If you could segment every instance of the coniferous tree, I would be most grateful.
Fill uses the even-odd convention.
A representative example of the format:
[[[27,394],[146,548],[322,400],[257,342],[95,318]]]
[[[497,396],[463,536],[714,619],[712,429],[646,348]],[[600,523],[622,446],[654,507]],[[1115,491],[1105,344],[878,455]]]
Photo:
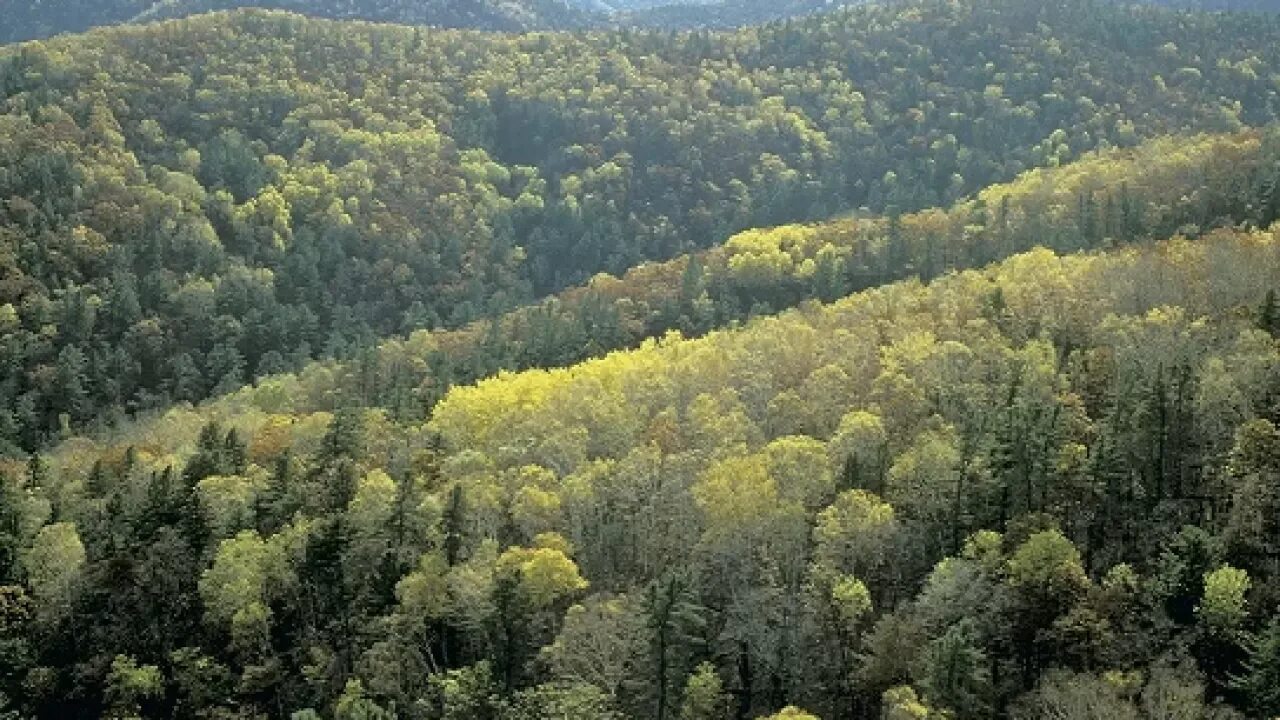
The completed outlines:
[[[655,719],[662,720],[675,717],[681,682],[687,675],[700,642],[701,633],[705,621],[688,579],[677,574],[670,574],[652,582],[646,591],[644,604],[650,636],[649,686],[653,695],[650,699]]]

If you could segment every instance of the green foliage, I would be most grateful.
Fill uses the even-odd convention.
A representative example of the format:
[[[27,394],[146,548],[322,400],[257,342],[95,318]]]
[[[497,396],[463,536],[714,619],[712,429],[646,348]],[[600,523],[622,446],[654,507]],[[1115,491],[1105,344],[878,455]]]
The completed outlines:
[[[318,22],[278,14],[240,13],[0,50],[0,310],[4,449],[62,440],[50,453],[0,460],[0,689],[22,716],[280,716],[358,718],[638,718],[817,717],[1206,717],[1205,695],[1251,713],[1272,711],[1278,347],[1259,322],[1280,279],[1271,198],[1278,136],[1237,126],[1268,119],[1274,105],[1272,24],[1066,3],[922,3],[845,12],[728,34],[613,33],[506,37]],[[1123,149],[1167,128],[1237,128],[1233,135],[1173,137]],[[232,390],[253,377],[261,382],[198,408],[170,405]],[[867,206],[823,224],[763,226]],[[128,413],[166,407],[164,413],[106,428]],[[373,337],[432,327],[375,347]],[[1046,165],[960,201],[980,186]],[[99,423],[97,439],[70,436]]]
[[[483,661],[472,666],[453,669],[432,675],[429,681],[429,700],[434,716],[442,720],[464,720],[492,718],[497,691],[489,662]]]
[[[832,589],[832,601],[844,622],[851,626],[859,624],[873,610],[870,593],[864,583],[856,578],[848,577],[842,577],[836,581]]]
[[[106,699],[111,708],[109,717],[129,718],[138,716],[141,701],[160,698],[164,690],[164,678],[159,668],[152,665],[139,666],[134,659],[119,654],[112,662],[110,671],[107,677]]]
[[[1033,535],[1014,552],[1008,564],[1009,581],[1017,590],[1048,600],[1071,602],[1071,598],[1079,596],[1087,587],[1089,582],[1081,562],[1080,554],[1071,542],[1058,531],[1048,531]]]
[[[701,663],[689,677],[685,686],[680,715],[680,720],[726,720],[729,716],[730,697],[724,690],[722,681],[712,663]]]
[[[1047,677],[1014,716],[1027,719],[1051,717],[1074,718],[1113,718],[1117,720],[1136,720],[1140,717],[1134,704],[1125,698],[1120,688],[1104,679],[1093,676],[1058,672]]]
[[[1044,212],[1029,213],[1027,198],[980,197],[955,216],[910,211],[942,205],[1035,166],[1061,165],[1097,147],[1127,147],[1171,128],[1213,132],[1272,119],[1273,27],[1233,16],[1184,18],[1095,4],[1038,2],[1026,10],[1008,3],[924,3],[916,9],[869,7],[721,35],[616,32],[524,38],[333,23],[273,13],[242,12],[49,41],[3,52],[3,195],[20,200],[0,218],[0,237],[44,239],[0,255],[6,281],[0,293],[6,371],[0,379],[1,442],[31,450],[79,428],[106,426],[139,412],[218,395],[317,357],[350,360],[352,377],[339,398],[318,390],[325,409],[374,400],[417,416],[449,385],[513,365],[562,364],[672,328],[704,329],[714,321],[815,296],[826,299],[909,273],[928,277],[1042,242],[1064,250],[1122,242],[1187,226],[1202,231],[1233,214],[1267,225],[1266,174],[1225,154],[1213,160],[1237,172],[1232,192],[1149,194],[1170,175],[1184,186],[1201,178],[1181,162],[1113,184],[1076,182]],[[645,312],[618,302],[607,286],[574,295],[568,314],[558,305],[483,324],[494,330],[470,357],[422,356],[395,364],[367,350],[375,338],[425,328],[464,327],[589,278],[720,244],[736,232],[863,207],[899,218],[845,244],[802,226],[741,236],[726,246],[721,282],[682,283],[683,263]],[[987,27],[1011,28],[993,51]],[[1202,81],[1175,81],[1181,68],[1194,69]],[[463,57],[494,58],[477,72]],[[597,77],[595,91],[579,88],[583,76]],[[1133,40],[1118,44],[1103,26]],[[953,27],[945,40],[930,27]]]
[[[909,686],[899,686],[885,691],[882,698],[882,704],[884,708],[884,716],[886,720],[925,720],[932,717],[938,717],[937,713],[922,702],[914,689]]]
[[[342,694],[338,697],[334,712],[334,720],[394,720],[398,717],[395,712],[383,708],[366,696],[364,688],[360,680],[351,678],[347,683]]]
[[[1196,611],[1198,618],[1214,632],[1230,634],[1238,629],[1247,617],[1246,597],[1251,585],[1251,581],[1247,572],[1230,566],[1222,566],[1205,575],[1203,597]]]
[[[509,576],[517,582],[520,591],[534,607],[543,607],[587,588],[588,582],[582,578],[576,565],[559,549],[542,547],[533,549],[515,548],[509,549],[498,558],[495,570],[500,576]]]
[[[1169,647],[1188,647],[1207,693],[1231,691],[1246,710],[1269,668],[1265,643],[1252,642],[1271,617],[1255,599],[1275,576],[1257,554],[1235,555],[1231,517],[1194,514],[1168,487],[1191,467],[1212,468],[1199,487],[1227,509],[1242,487],[1271,473],[1274,428],[1248,410],[1160,477],[1151,474],[1161,431],[1148,394],[1126,389],[1156,387],[1153,355],[1253,396],[1267,392],[1280,360],[1247,311],[1276,279],[1274,234],[1240,230],[1099,254],[1025,253],[986,270],[898,284],[691,339],[671,338],[567,368],[504,375],[449,391],[426,426],[375,410],[236,418],[234,426],[174,413],[188,429],[129,452],[62,451],[18,466],[25,483],[8,487],[21,509],[6,521],[36,611],[17,625],[24,643],[2,674],[7,692],[43,676],[46,690],[22,696],[41,714],[69,681],[31,671],[57,659],[36,640],[62,628],[84,637],[84,652],[129,655],[139,666],[174,667],[172,696],[200,705],[336,709],[426,717],[537,717],[540,713],[675,718],[683,712],[764,714],[796,701],[825,719],[853,718],[894,687],[882,707],[893,717],[973,717],[1063,707],[1123,714],[1190,702],[1173,690],[1185,675],[1097,677],[1107,667],[1159,668]],[[806,389],[824,420],[803,436],[777,418],[794,410],[774,400]],[[866,476],[883,467],[887,498],[859,488],[839,490],[833,470],[852,454]],[[188,494],[210,508],[212,533],[187,532]],[[164,594],[147,595],[113,569],[127,561]],[[108,616],[134,631],[122,636],[97,629]],[[991,287],[1002,288],[1002,317],[992,318]],[[938,542],[938,527],[963,539]],[[155,607],[167,622],[147,624]]]
[[[644,666],[648,638],[642,609],[629,597],[594,596],[584,603],[571,607],[565,615],[563,624],[553,643],[543,648],[541,655],[558,681],[594,686],[614,700],[631,693],[636,685],[636,676]]]
[[[932,704],[951,710],[957,719],[989,717],[994,696],[988,657],[982,648],[973,622],[966,620],[949,628],[926,648],[920,660],[920,667],[917,673],[919,686]]]
[[[1280,619],[1272,618],[1268,624],[1247,643],[1247,658],[1244,671],[1232,681],[1233,687],[1246,695],[1249,710],[1259,717],[1273,716],[1280,712]]]
[[[60,522],[43,526],[33,539],[23,561],[26,577],[40,615],[53,618],[69,610],[74,596],[74,588],[86,559],[86,551],[74,523]]]
[[[618,720],[622,717],[613,707],[607,696],[594,686],[586,685],[545,684],[520,692],[499,714],[500,720],[541,720],[545,718],[562,718],[566,720]]]

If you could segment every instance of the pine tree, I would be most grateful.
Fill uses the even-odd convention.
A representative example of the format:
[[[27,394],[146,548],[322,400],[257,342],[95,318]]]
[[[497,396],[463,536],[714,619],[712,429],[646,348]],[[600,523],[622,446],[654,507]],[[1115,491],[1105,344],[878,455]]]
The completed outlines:
[[[955,712],[957,718],[978,718],[989,717],[993,690],[991,683],[988,657],[976,643],[976,631],[971,620],[966,619],[948,629],[943,636],[931,643],[925,650],[917,673],[921,678],[921,687],[930,704],[945,707]]]
[[[1280,716],[1280,618],[1273,618],[1265,629],[1251,637],[1245,648],[1247,655],[1243,672],[1231,680],[1231,687],[1244,694],[1254,717],[1265,718]]]
[[[93,411],[87,375],[88,361],[83,351],[77,345],[67,345],[58,355],[56,371],[58,387],[57,408],[69,416],[71,420],[79,422],[89,417]]]
[[[193,486],[201,480],[207,477],[220,474],[222,464],[221,460],[224,438],[220,425],[216,422],[211,422],[203,426],[197,438],[195,454],[188,460],[183,473],[186,484]]]
[[[883,274],[883,279],[888,280],[905,274],[912,269],[910,251],[903,233],[900,213],[894,209],[889,212],[887,261]]]
[[[16,580],[18,559],[21,543],[22,518],[19,513],[19,503],[21,499],[21,491],[17,483],[0,473],[0,585],[6,585]]]
[[[95,461],[85,482],[85,488],[91,497],[97,498],[105,496],[108,490],[109,480],[107,473],[101,459]]]
[[[692,657],[701,643],[699,635],[704,626],[703,610],[698,603],[688,579],[680,575],[672,574],[653,582],[646,591],[645,608],[650,636],[650,677],[653,693],[652,701],[656,720],[666,720],[672,716],[675,695],[679,689],[678,682],[687,676]]]
[[[867,489],[862,487],[862,480],[860,471],[860,467],[856,453],[850,453],[844,462],[838,480],[836,489],[837,493],[857,489]]]
[[[297,496],[291,491],[295,482],[294,463],[291,449],[286,449],[276,460],[272,474],[266,486],[255,498],[255,512],[257,528],[261,534],[267,535],[279,529],[299,508],[299,504],[293,499]]]
[[[1274,337],[1280,337],[1280,300],[1275,289],[1268,291],[1260,308],[1258,323],[1260,328],[1268,332]]]
[[[234,428],[230,428],[224,437],[219,471],[223,474],[243,474],[248,466],[248,452],[247,445],[240,437],[238,431]]]
[[[1256,196],[1257,218],[1259,227],[1266,228],[1280,218],[1280,163],[1276,163],[1271,169],[1270,173],[1260,182]]]
[[[1139,209],[1134,200],[1128,184],[1125,182],[1120,185],[1120,200],[1119,204],[1120,216],[1120,227],[1119,236],[1125,242],[1132,242],[1141,231],[1141,219]]]
[[[320,456],[320,465],[329,467],[341,460],[359,460],[363,456],[364,440],[364,427],[362,411],[357,408],[342,408],[336,412],[322,441]]]
[[[444,535],[444,546],[446,562],[451,567],[456,565],[460,562],[465,535],[465,526],[466,510],[464,489],[461,484],[457,483],[450,489],[448,503],[443,513],[441,523]]]
[[[1001,257],[1005,257],[1014,253],[1016,249],[1012,247],[1009,229],[1010,207],[1010,198],[1008,194],[1002,194],[995,222],[995,227],[997,239],[996,244]]]
[[[1079,233],[1079,242],[1073,247],[1057,248],[1061,250],[1074,250],[1082,248],[1095,248],[1099,243],[1099,233],[1096,203],[1092,193],[1086,191],[1079,194],[1078,199],[1078,210],[1077,225]]]
[[[723,684],[714,666],[710,663],[704,662],[689,676],[685,686],[680,715],[680,720],[728,720],[730,698],[723,688]]]
[[[687,314],[692,311],[693,302],[699,298],[705,290],[704,272],[702,264],[697,255],[690,255],[681,279],[680,302],[682,311]]]
[[[28,458],[27,467],[27,477],[28,487],[35,489],[47,488],[49,481],[49,472],[47,463],[39,453],[34,453]]]
[[[179,512],[172,466],[167,466],[164,470],[159,472],[153,471],[149,475],[142,506],[135,519],[134,535],[139,539],[150,543],[161,528],[173,524],[179,520]]]
[[[1133,494],[1130,471],[1121,444],[1121,439],[1115,428],[1115,411],[1111,410],[1098,429],[1098,438],[1091,452],[1089,471],[1099,494],[1099,507],[1090,524],[1084,550],[1087,567],[1094,568],[1107,563],[1096,561],[1096,552],[1112,545],[1111,541],[1118,538],[1121,546],[1130,546],[1133,518],[1128,508]]]

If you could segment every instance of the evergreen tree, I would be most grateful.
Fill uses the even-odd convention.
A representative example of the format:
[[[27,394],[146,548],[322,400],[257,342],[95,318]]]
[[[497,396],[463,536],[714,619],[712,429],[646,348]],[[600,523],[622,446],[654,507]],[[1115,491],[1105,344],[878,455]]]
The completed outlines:
[[[1267,293],[1258,314],[1258,323],[1260,328],[1270,333],[1274,337],[1280,337],[1280,300],[1275,289],[1270,289]]]
[[[730,699],[723,689],[723,684],[713,664],[704,662],[699,665],[689,677],[685,685],[679,720],[728,720]]]
[[[1280,716],[1280,618],[1273,618],[1262,631],[1252,636],[1246,645],[1246,658],[1243,672],[1232,678],[1231,686],[1244,695],[1253,716],[1263,718]]]
[[[703,613],[688,579],[678,574],[669,574],[651,583],[646,591],[644,604],[650,636],[650,661],[648,666],[649,686],[652,692],[651,703],[656,720],[666,720],[674,716],[681,681],[688,675],[691,663],[701,643],[701,633],[705,623]]]

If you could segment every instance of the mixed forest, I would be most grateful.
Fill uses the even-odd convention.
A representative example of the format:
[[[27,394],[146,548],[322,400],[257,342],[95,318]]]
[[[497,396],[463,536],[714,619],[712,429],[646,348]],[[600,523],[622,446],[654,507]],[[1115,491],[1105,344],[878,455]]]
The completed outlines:
[[[1272,14],[1188,12],[1084,0],[916,0],[861,6],[725,31],[614,30],[509,34],[327,20],[245,9],[0,47],[0,720],[166,718],[328,720],[1266,720],[1280,715],[1280,31]]]
[[[724,34],[643,33],[499,35],[332,23],[258,12],[214,15],[0,50],[0,197],[7,198],[0,218],[1,446],[31,451],[71,433],[176,402],[196,402],[317,358],[344,357],[385,335],[466,325],[607,272],[720,244],[736,231],[847,212],[895,215],[952,202],[1026,169],[1063,164],[1096,147],[1129,145],[1169,132],[1237,130],[1270,122],[1280,105],[1280,20],[1119,9],[1087,2],[1062,4],[1003,1],[862,9]]]

